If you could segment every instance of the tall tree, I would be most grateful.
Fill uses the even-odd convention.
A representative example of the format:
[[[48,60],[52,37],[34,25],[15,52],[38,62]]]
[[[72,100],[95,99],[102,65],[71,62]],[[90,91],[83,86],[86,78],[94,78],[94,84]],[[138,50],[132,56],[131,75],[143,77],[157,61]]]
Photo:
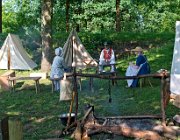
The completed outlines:
[[[42,0],[42,10],[41,17],[42,15],[41,20],[42,20],[41,23],[42,28],[41,32],[42,42],[42,53],[41,66],[41,70],[47,72],[50,70],[52,59],[52,18],[53,8],[52,4],[53,4],[52,0]]]
[[[66,32],[70,31],[69,30],[69,12],[70,4],[70,0],[66,0]]]
[[[0,33],[2,33],[2,0],[0,0]]]
[[[119,32],[120,32],[121,28],[120,27],[120,0],[116,0],[116,31]]]

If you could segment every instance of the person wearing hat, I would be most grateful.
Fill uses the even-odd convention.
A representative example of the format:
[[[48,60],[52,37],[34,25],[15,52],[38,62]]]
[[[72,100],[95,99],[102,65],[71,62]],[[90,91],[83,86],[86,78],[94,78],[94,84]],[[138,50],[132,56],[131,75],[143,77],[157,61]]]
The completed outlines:
[[[142,48],[138,46],[139,47],[135,47],[137,48],[130,50],[133,52],[137,55],[136,62],[134,65],[131,61],[129,64],[129,66],[126,71],[126,76],[134,76],[146,74],[150,73],[150,67],[148,63],[147,59],[145,55],[143,55],[143,50]],[[128,81],[127,79],[128,87],[137,87],[138,83],[138,79],[129,79]]]
[[[63,48],[59,47],[55,49],[55,55],[56,55],[53,60],[52,66],[51,67],[50,78],[61,78],[59,79],[63,78],[65,65],[64,64],[64,60],[62,56],[62,49]],[[60,84],[59,80],[54,80],[54,87],[55,91],[60,91]]]
[[[104,72],[105,72],[103,69],[103,65],[107,65],[110,64],[111,66],[111,72],[114,72],[115,70],[115,65],[114,67],[115,61],[115,57],[113,49],[109,46],[111,45],[106,42],[104,42],[104,48],[101,52],[99,60],[99,73]]]

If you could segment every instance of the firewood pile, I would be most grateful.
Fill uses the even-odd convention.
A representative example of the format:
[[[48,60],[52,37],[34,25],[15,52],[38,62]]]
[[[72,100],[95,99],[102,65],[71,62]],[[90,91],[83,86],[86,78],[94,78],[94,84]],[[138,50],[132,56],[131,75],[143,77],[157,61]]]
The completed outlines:
[[[95,107],[91,106],[89,108],[82,119],[74,122],[74,123],[69,126],[66,127],[62,132],[61,136],[63,136],[63,134],[71,134],[71,137],[76,140],[90,140],[95,135],[103,133],[119,135],[127,137],[142,139],[147,140],[162,140],[166,138],[168,139],[177,140],[180,135],[180,127],[178,126],[162,126],[160,120],[156,119],[153,119],[149,117],[135,116],[136,117],[131,116],[127,117],[128,116],[122,117],[103,117],[99,118],[94,115],[94,108]]]

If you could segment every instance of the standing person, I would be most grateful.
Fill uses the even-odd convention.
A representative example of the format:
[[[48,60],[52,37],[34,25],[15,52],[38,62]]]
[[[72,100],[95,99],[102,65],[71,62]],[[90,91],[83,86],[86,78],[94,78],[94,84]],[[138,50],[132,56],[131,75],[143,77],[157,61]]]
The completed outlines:
[[[63,78],[64,73],[64,69],[65,65],[64,64],[64,60],[62,56],[62,48],[60,47],[58,48],[56,48],[55,51],[55,55],[56,55],[53,60],[52,66],[51,67],[50,78],[59,78],[59,79]],[[60,80],[54,80],[54,87],[55,91],[60,91]]]
[[[104,42],[104,48],[101,52],[99,62],[99,72],[102,73],[100,72],[105,72],[103,69],[103,65],[107,65],[110,64],[111,66],[111,72],[114,72],[115,70],[115,65],[114,67],[115,62],[115,58],[114,51],[113,50],[107,42]]]
[[[130,62],[126,72],[126,76],[135,76],[139,75],[146,74],[150,73],[150,67],[148,63],[147,59],[145,55],[143,55],[143,49],[140,47],[135,47],[137,48],[130,50],[134,52],[135,52],[136,56],[137,56],[136,61],[136,62],[134,65],[133,62]],[[127,79],[128,87],[137,87],[138,81],[138,79],[133,79],[131,80],[132,79],[128,80]]]

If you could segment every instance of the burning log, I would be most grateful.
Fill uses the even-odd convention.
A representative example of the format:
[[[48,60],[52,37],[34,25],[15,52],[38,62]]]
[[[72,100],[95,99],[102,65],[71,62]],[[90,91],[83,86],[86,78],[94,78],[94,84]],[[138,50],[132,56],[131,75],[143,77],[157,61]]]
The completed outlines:
[[[87,123],[89,124],[85,126],[88,131],[87,131],[87,135],[92,135],[96,133],[103,133],[101,132],[107,133],[126,136],[127,137],[141,138],[147,140],[160,140],[162,139],[160,135],[157,133],[152,131],[146,130],[138,130],[133,128],[129,128],[131,127],[121,125],[117,126],[106,126],[97,124]]]

